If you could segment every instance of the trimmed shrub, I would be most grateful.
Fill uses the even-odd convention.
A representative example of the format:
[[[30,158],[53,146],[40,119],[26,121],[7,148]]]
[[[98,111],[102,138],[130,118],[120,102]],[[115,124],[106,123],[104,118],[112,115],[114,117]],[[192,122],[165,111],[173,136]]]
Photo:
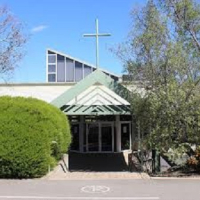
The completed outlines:
[[[49,167],[52,168],[55,166],[57,160],[60,159],[61,155],[67,151],[71,141],[70,129],[67,117],[57,108],[43,101],[34,98],[12,97],[4,96],[6,97],[0,97],[0,165],[0,178],[27,178],[40,177],[44,175],[48,172]]]

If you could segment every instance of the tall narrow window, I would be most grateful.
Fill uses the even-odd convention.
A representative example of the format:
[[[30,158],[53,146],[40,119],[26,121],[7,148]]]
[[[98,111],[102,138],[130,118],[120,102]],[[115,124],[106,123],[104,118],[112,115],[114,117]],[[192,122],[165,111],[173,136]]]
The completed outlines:
[[[82,63],[76,62],[75,63],[75,81],[77,82],[81,80],[82,78],[83,80],[83,68]]]
[[[92,72],[92,68],[90,66],[84,65],[84,77],[85,77],[91,73]]]
[[[74,64],[73,60],[69,59],[70,58],[66,58],[66,82],[74,82]]]
[[[55,53],[48,51],[47,60],[48,62],[47,66],[47,70],[48,74],[47,79],[48,82],[56,82],[56,57],[57,55]]]
[[[64,56],[58,55],[57,56],[57,82],[65,82],[65,61]]]
[[[121,125],[121,146],[122,150],[130,149],[130,124],[128,123],[124,123],[122,124]]]

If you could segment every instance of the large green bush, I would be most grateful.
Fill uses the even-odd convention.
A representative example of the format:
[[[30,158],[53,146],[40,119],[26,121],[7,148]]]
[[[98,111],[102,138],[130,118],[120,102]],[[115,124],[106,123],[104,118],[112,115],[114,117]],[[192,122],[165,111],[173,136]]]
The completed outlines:
[[[53,106],[40,100],[32,98],[12,97],[4,96],[6,97],[0,97],[0,178],[23,178],[40,177],[46,174],[49,168],[55,166],[57,160],[61,157],[62,153],[66,152],[70,144],[71,140],[70,128],[69,125],[68,120],[64,114],[60,110]]]

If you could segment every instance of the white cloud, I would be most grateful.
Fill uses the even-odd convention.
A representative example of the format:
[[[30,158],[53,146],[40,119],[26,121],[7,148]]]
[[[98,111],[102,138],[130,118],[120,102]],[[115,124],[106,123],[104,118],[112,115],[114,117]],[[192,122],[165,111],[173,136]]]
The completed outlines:
[[[32,33],[40,32],[49,27],[45,25],[38,25],[40,26],[33,27],[31,30]]]

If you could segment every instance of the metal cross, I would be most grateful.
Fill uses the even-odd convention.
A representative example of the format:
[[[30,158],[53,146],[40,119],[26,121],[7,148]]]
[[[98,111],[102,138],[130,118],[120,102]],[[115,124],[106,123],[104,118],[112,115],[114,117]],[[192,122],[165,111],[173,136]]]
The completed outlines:
[[[111,34],[107,33],[99,33],[98,20],[98,19],[95,20],[96,24],[96,33],[94,34],[85,34],[82,36],[87,37],[96,37],[96,66],[98,70],[99,64],[99,37],[102,36],[111,36]]]

